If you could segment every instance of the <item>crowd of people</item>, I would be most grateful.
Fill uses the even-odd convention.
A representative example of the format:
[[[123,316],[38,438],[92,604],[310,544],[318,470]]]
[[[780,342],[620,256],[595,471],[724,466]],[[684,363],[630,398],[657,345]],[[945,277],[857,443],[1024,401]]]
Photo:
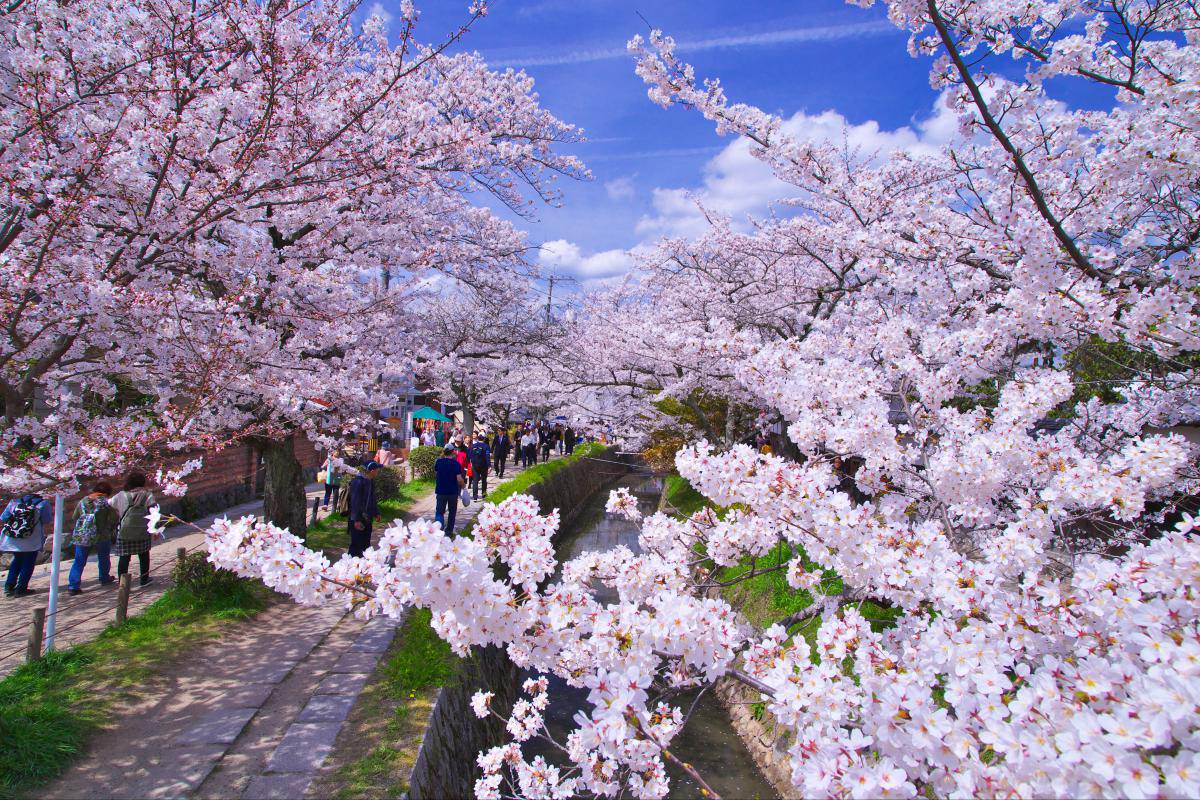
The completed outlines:
[[[478,437],[455,434],[450,442],[445,445],[434,466],[435,478],[435,518],[445,531],[454,531],[459,502],[476,501],[487,497],[489,475],[493,473],[498,480],[504,478],[506,465],[511,456],[515,467],[528,467],[538,463],[539,453],[542,462],[548,461],[553,451],[561,455],[572,453],[580,437],[571,427],[542,421],[537,424],[531,421],[511,428],[498,427]]]
[[[104,481],[96,482],[75,507],[68,542],[75,552],[68,579],[68,590],[71,595],[81,594],[85,566],[92,552],[96,554],[98,582],[102,586],[115,582],[118,578],[111,573],[111,556],[117,556],[117,576],[127,573],[133,557],[137,556],[141,586],[150,583],[150,552],[153,537],[147,517],[150,507],[157,503],[153,494],[148,488],[146,476],[138,471],[127,476],[122,489],[114,494],[112,486]],[[10,598],[31,595],[29,584],[39,555],[53,539],[45,534],[53,522],[53,503],[32,492],[10,500],[0,515],[0,551],[12,554],[4,589],[5,596]]]
[[[543,421],[496,428],[478,438],[457,429],[431,428],[418,432],[421,443],[441,441],[442,453],[435,463],[436,520],[447,530],[453,530],[460,502],[480,500],[488,494],[490,475],[503,480],[510,457],[515,467],[526,467],[549,460],[552,453],[571,454],[582,437],[570,426]],[[75,507],[67,543],[75,552],[68,578],[68,592],[74,596],[83,593],[84,567],[94,553],[100,586],[111,584],[128,571],[133,558],[137,557],[141,586],[150,583],[150,551],[154,539],[146,516],[156,500],[143,473],[132,472],[118,492],[107,481],[97,481]],[[10,500],[0,515],[0,552],[12,554],[4,585],[7,598],[31,595],[29,584],[40,553],[49,547],[53,538],[47,535],[53,524],[53,502],[33,492]],[[396,457],[386,442],[360,468],[348,472],[350,479],[346,484],[332,454],[321,469],[317,480],[324,485],[323,506],[328,509],[340,487],[347,492],[347,529],[350,555],[360,555],[370,546],[373,524],[379,515],[375,481],[381,469],[396,462]],[[112,574],[112,556],[117,558],[116,576]]]

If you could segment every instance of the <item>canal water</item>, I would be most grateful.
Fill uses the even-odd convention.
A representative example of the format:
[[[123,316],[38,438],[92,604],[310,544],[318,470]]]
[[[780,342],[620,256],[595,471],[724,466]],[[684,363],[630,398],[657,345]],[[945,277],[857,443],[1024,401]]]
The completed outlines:
[[[772,799],[776,793],[761,775],[751,756],[731,726],[727,713],[710,691],[704,695],[688,723],[674,741],[671,750],[678,758],[693,765],[706,782],[726,800]],[[636,474],[623,477],[594,495],[560,539],[557,552],[560,563],[586,552],[609,549],[622,544],[638,552],[638,524],[620,517],[605,515],[604,508],[610,489],[625,485],[637,497],[644,515],[654,513],[662,488],[661,479]],[[557,741],[563,742],[567,733],[574,728],[572,720],[577,711],[591,709],[586,700],[588,690],[574,688],[550,675],[549,695],[550,701],[546,716],[547,727]],[[702,792],[689,776],[668,762],[667,766],[670,777],[670,798],[700,798]],[[526,756],[542,755],[552,762],[562,763],[563,757],[543,742],[526,742]],[[691,705],[692,697],[675,697],[673,704],[685,710]],[[599,595],[602,601],[615,601],[615,592],[610,596]]]

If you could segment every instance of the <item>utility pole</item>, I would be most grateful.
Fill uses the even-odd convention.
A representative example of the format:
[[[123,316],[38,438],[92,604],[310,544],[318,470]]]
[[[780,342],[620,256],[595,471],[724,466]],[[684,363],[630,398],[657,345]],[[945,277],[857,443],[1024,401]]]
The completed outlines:
[[[546,307],[546,325],[549,326],[551,317],[551,305],[552,301],[554,284],[557,277],[553,274],[549,276],[549,286],[548,297]]]

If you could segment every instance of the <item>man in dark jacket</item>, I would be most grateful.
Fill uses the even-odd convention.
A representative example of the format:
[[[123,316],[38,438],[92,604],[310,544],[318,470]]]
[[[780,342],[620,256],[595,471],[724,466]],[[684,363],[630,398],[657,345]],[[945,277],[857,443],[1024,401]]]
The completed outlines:
[[[505,466],[506,462],[511,446],[507,432],[504,428],[498,428],[493,437],[491,446],[495,471],[496,471],[498,479],[503,479]]]
[[[572,454],[576,443],[577,435],[572,427],[567,427],[564,433],[565,443],[565,453],[568,455]]]
[[[477,500],[482,496],[486,497],[488,490],[487,481],[491,458],[491,450],[483,437],[472,443],[468,450],[468,457],[471,467],[471,481],[472,499]],[[479,491],[482,485],[482,495]]]
[[[435,475],[435,520],[441,525],[444,532],[453,536],[459,499],[459,493],[465,482],[463,467],[456,458],[457,450],[453,445],[446,445],[442,456],[435,461],[434,469]]]
[[[348,532],[350,541],[349,556],[362,556],[371,542],[373,522],[379,515],[376,493],[375,479],[378,475],[381,467],[377,461],[369,461],[350,483],[348,491]]]

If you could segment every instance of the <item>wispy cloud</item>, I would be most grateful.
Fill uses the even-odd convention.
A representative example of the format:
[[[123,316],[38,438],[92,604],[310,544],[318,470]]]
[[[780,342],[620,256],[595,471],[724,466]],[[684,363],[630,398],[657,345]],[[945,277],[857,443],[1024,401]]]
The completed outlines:
[[[666,149],[595,155],[581,154],[579,157],[589,163],[601,161],[627,160],[647,158],[682,157],[713,154],[723,150],[721,146]]]
[[[742,47],[751,47],[818,42],[829,42],[895,33],[897,29],[884,19],[860,23],[802,28],[792,28],[753,33],[739,34],[677,42],[676,51],[681,53],[706,51]],[[523,52],[496,52],[488,60],[494,66],[511,66],[516,67],[566,65],[624,58],[629,56],[625,47],[601,47],[548,52],[541,50]]]

